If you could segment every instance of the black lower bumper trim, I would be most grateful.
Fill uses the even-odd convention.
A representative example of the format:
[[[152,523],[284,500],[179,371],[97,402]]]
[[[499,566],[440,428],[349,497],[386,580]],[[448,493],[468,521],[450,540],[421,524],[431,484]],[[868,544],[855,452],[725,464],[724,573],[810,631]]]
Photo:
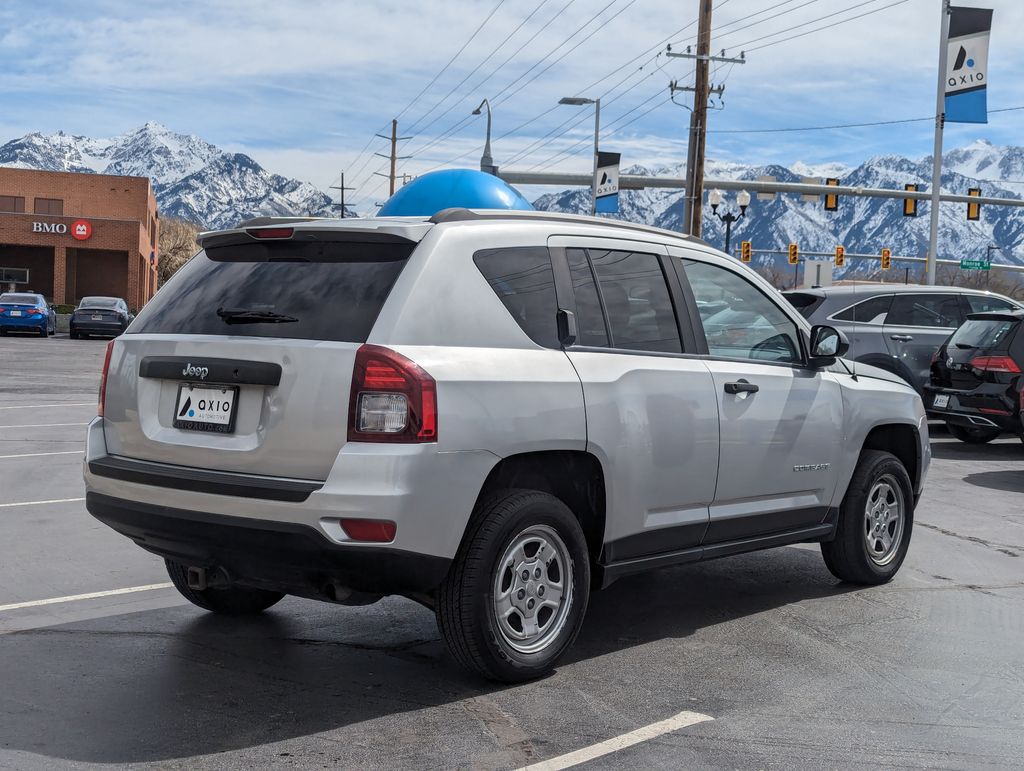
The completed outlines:
[[[338,545],[314,528],[306,525],[190,511],[126,500],[89,492],[86,499],[87,509],[94,517],[152,553],[195,567],[223,567],[233,581],[303,596],[330,599],[332,594],[327,587],[340,586],[372,594],[426,594],[437,587],[446,575],[451,560],[387,547]]]

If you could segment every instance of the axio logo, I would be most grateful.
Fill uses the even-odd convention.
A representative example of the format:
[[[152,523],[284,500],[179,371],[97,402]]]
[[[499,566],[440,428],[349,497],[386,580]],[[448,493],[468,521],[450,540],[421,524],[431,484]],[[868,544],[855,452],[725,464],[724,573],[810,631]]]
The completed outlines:
[[[965,46],[961,45],[954,62],[950,76],[947,80],[947,86],[951,89],[964,89],[972,87],[980,87],[985,81],[985,73],[976,67],[976,60],[969,53]]]
[[[189,362],[182,371],[182,375],[185,377],[196,377],[200,379],[205,379],[208,375],[209,369],[206,367],[198,367],[194,366]]]
[[[63,223],[32,222],[32,232],[39,233],[62,234],[67,234],[67,226]]]
[[[953,69],[955,71],[962,69],[965,65],[969,68],[973,68],[975,63],[973,58],[968,58],[968,53],[966,48],[961,45],[957,56],[955,62]]]
[[[72,223],[71,228],[71,235],[78,240],[87,240],[92,234],[92,225],[87,220],[79,219]]]

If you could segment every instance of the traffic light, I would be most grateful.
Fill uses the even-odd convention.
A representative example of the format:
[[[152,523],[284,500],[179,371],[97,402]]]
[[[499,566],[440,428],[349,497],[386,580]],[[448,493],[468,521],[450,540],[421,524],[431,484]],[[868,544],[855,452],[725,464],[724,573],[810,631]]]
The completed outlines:
[[[799,260],[798,244],[794,243],[790,243],[788,247],[788,260],[789,264],[797,264]]]
[[[967,205],[967,221],[976,221],[980,220],[980,204],[969,202]],[[981,188],[970,188],[968,191],[968,195],[974,197],[981,197]]]
[[[751,262],[752,256],[752,245],[750,241],[746,240],[741,242],[741,261],[745,263]]]
[[[891,250],[888,248],[883,248],[881,251],[881,270],[889,270],[891,266]]]
[[[903,201],[903,216],[908,217],[917,217],[917,199],[911,198],[905,198]],[[904,189],[909,192],[916,192],[919,188],[917,184],[905,184]]]
[[[836,245],[835,250],[834,267],[840,268],[845,266],[845,248],[841,245]]]
[[[838,195],[827,193],[824,199],[824,211],[837,211],[838,207]],[[839,186],[839,178],[826,178],[826,186]]]

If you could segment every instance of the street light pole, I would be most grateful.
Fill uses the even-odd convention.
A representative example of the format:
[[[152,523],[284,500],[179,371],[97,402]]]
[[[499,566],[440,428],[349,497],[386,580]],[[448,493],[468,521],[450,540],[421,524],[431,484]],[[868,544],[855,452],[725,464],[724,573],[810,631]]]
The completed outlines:
[[[724,197],[723,193],[719,190],[715,189],[709,193],[709,203],[711,206],[713,214],[725,224],[725,247],[724,251],[728,254],[730,253],[731,235],[731,228],[733,223],[743,218],[751,199],[750,195],[746,190],[741,190],[737,195],[737,203],[741,209],[738,215],[730,211],[724,214],[718,213],[718,207],[723,203]]]
[[[591,206],[590,211],[591,215],[596,215],[596,204],[598,180],[597,178],[599,143],[600,119],[600,98],[594,99],[579,97],[564,97],[559,100],[559,104],[578,106],[595,104],[594,149],[593,166],[592,193]]]
[[[496,174],[497,170],[493,162],[490,143],[492,119],[490,104],[486,97],[477,108],[471,113],[474,115],[480,115],[483,108],[486,108],[486,113],[487,117],[485,147],[480,162],[480,167],[481,171],[492,174]]]

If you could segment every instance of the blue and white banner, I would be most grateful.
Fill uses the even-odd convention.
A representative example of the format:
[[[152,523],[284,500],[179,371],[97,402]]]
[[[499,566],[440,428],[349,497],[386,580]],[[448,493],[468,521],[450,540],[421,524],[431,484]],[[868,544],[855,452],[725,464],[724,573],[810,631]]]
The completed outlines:
[[[597,165],[594,183],[595,211],[599,213],[617,213],[619,209],[618,204],[619,182],[619,167],[621,154],[599,151],[597,155]]]
[[[993,10],[967,7],[951,7],[947,44],[948,50],[945,95],[945,122],[987,123],[988,50]]]

